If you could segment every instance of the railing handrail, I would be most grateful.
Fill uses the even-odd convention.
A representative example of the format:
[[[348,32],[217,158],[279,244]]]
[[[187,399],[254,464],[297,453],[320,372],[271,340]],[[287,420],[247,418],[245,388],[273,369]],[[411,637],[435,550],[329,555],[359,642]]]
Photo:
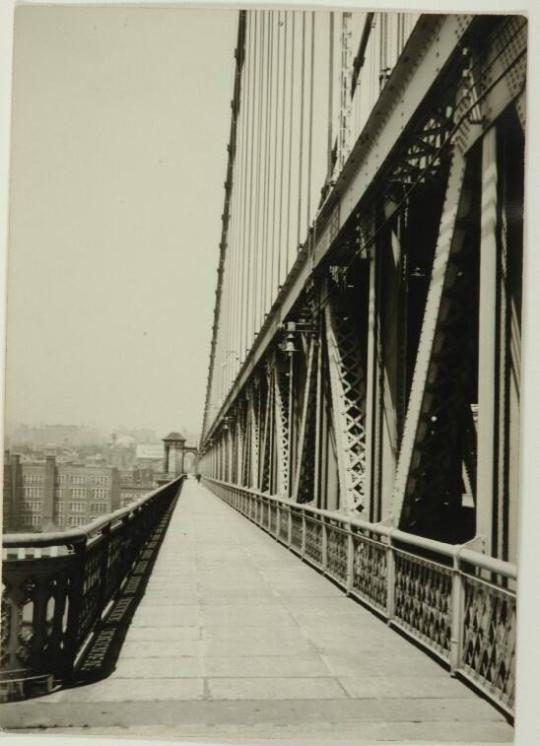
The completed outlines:
[[[13,557],[8,556],[3,566],[4,584],[2,597],[3,613],[9,623],[2,630],[0,653],[0,701],[23,698],[50,691],[53,686],[70,681],[84,660],[84,655],[107,612],[118,599],[121,604],[136,605],[143,577],[151,570],[152,560],[162,539],[185,477],[182,473],[127,506],[75,530],[59,533],[7,535],[8,546],[23,546]],[[36,550],[27,552],[28,546],[67,545],[68,551],[42,553]]]
[[[406,533],[390,525],[357,520],[353,516],[311,507],[253,489],[205,476],[205,483],[218,496],[312,566],[330,578],[350,596],[364,603],[394,627],[446,664],[451,674],[464,678],[509,715],[513,716],[516,598],[516,588],[508,579],[517,577],[515,565],[485,555],[473,548],[482,537],[463,544],[453,545]],[[413,551],[413,547],[423,548],[423,552]],[[367,531],[355,531],[355,525]],[[486,667],[487,658],[492,662]]]
[[[306,504],[296,503],[289,499],[257,490],[251,487],[242,486],[205,476],[207,480],[231,489],[240,489],[259,497],[297,509],[301,511],[339,522],[345,525],[371,532],[385,538],[391,543],[395,540],[419,549],[428,550],[451,559],[459,563],[463,561],[510,579],[517,580],[517,568],[515,564],[492,557],[470,548],[467,544],[450,544],[402,531],[395,527],[379,523],[374,523],[338,512],[313,507]]]
[[[180,482],[184,475],[179,475],[170,481],[161,485],[128,505],[113,512],[97,518],[89,523],[70,530],[36,533],[7,533],[2,536],[2,549],[26,547],[35,548],[69,545],[85,545],[89,539],[99,532],[103,533],[104,529],[112,529],[113,525],[135,513],[173,483]]]

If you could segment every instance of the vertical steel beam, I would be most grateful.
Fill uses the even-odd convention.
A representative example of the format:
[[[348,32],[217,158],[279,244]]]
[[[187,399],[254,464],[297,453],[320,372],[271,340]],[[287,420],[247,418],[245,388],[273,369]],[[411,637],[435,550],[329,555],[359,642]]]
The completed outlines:
[[[288,466],[288,476],[287,495],[291,495],[293,491],[293,487],[295,475],[295,440],[296,436],[294,402],[295,387],[294,364],[294,354],[290,353],[289,358],[288,400],[288,454],[287,458]]]
[[[325,309],[326,313],[325,324],[327,341],[328,361],[334,430],[336,441],[336,450],[338,469],[340,500],[339,507],[348,510],[352,510],[354,503],[346,459],[347,455],[344,428],[341,421],[344,415],[345,405],[338,393],[339,383],[339,375],[338,371],[339,361],[339,353],[336,340],[332,332],[332,312],[328,304]]]
[[[491,553],[499,558],[508,559],[507,551],[508,545],[508,513],[507,506],[510,499],[510,487],[508,479],[509,467],[508,461],[509,453],[510,405],[509,378],[508,374],[511,333],[511,328],[508,322],[511,304],[508,292],[508,260],[506,200],[503,195],[500,216],[500,224],[497,228],[498,248],[498,297],[497,340],[498,356],[496,417],[497,421],[496,483],[496,503],[494,507],[497,517],[497,525]],[[501,163],[501,182],[504,178],[504,167]]]
[[[260,396],[260,413],[259,422],[262,429],[262,439],[260,443],[259,456],[259,490],[268,492],[271,479],[271,437],[272,415],[272,371],[268,364],[265,371],[266,385],[266,397]],[[264,417],[264,425],[262,423]]]
[[[497,153],[496,130],[493,126],[484,136],[482,143],[482,183],[480,265],[478,380],[479,384],[478,419],[478,458],[476,524],[477,533],[485,537],[487,553],[492,550],[495,493],[497,487],[495,478],[496,468],[495,436],[496,426],[496,405],[497,301]]]
[[[269,494],[275,494],[276,488],[276,449],[275,440],[276,434],[275,407],[275,357],[274,355],[269,372],[269,397],[268,401],[270,428],[269,433],[269,439],[268,490]]]
[[[233,481],[233,434],[230,425],[227,431],[227,481],[232,484]]]
[[[376,263],[371,249],[369,257],[369,263],[367,329],[366,378],[365,431],[365,451],[364,498],[364,515],[367,520],[373,520],[373,487],[374,447],[375,439],[374,434],[375,420],[374,415],[375,411],[376,381],[377,369],[375,335],[376,331],[376,300],[375,296],[376,280]]]
[[[360,506],[364,509],[365,483],[365,378],[364,361],[361,351],[365,341],[357,338],[356,330],[340,308],[334,308],[330,302],[326,307],[326,332],[332,401],[332,410],[337,449],[340,490],[340,506],[347,510],[353,510]]]
[[[306,448],[307,422],[310,412],[314,358],[315,340],[310,337],[308,345],[308,356],[302,409],[298,441],[298,455],[296,461],[294,480],[293,498],[296,502],[298,499],[302,474],[302,467]]]
[[[283,389],[285,388],[279,380],[285,377],[281,372],[278,360],[276,356],[274,371],[274,398],[276,442],[277,478],[276,493],[283,496],[290,495],[289,483],[290,465],[289,457],[290,453],[289,445],[288,410]]]
[[[249,399],[249,424],[250,452],[250,485],[254,488],[258,488],[258,469],[259,447],[258,437],[259,433],[258,429],[257,412],[255,404],[255,397],[256,393],[252,389]]]
[[[384,410],[383,402],[384,398],[384,379],[383,348],[381,314],[381,307],[384,301],[384,295],[382,291],[382,274],[380,270],[380,263],[381,257],[379,252],[375,250],[373,258],[374,266],[373,270],[375,283],[374,292],[374,306],[373,310],[374,318],[373,334],[374,338],[373,383],[373,410],[371,440],[372,444],[371,497],[371,513],[370,520],[377,521],[382,520],[382,466]]]
[[[321,474],[322,420],[321,412],[322,402],[322,340],[320,331],[316,343],[316,382],[315,395],[316,399],[315,404],[316,411],[315,416],[315,445],[314,464],[313,497],[314,505],[320,508],[321,482]]]
[[[238,406],[235,428],[236,446],[236,458],[237,462],[236,469],[236,483],[241,486],[242,483],[242,465],[243,449],[242,426],[242,411],[241,406]]]

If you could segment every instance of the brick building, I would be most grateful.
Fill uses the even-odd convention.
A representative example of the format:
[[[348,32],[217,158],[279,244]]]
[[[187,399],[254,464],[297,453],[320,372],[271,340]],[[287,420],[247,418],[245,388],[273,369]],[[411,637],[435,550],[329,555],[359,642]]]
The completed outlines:
[[[125,507],[136,500],[152,491],[157,486],[156,477],[156,473],[152,468],[146,467],[123,472],[120,475],[120,507]]]
[[[100,515],[112,512],[120,507],[120,480],[118,470],[111,467],[58,464],[53,455],[40,462],[23,462],[19,456],[6,453],[4,465],[3,531],[41,531],[76,527],[90,522]]]

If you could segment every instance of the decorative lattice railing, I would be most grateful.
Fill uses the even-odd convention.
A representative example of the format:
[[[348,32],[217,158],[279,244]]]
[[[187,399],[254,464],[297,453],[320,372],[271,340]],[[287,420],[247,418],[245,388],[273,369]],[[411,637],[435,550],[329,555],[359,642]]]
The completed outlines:
[[[79,528],[63,532],[27,534],[7,534],[3,536],[3,545],[0,668],[0,701],[22,698],[50,691],[56,683],[69,680],[97,625],[129,578],[133,567],[149,562],[145,557],[146,546],[158,527],[167,520],[182,483],[181,477],[166,484],[124,508]]]
[[[406,533],[385,525],[366,522],[209,478],[205,478],[206,485],[217,495],[337,583],[351,596],[366,604],[449,666],[451,673],[467,679],[507,713],[513,714],[515,674],[516,589],[517,570],[514,565],[491,558],[465,545],[450,545]]]

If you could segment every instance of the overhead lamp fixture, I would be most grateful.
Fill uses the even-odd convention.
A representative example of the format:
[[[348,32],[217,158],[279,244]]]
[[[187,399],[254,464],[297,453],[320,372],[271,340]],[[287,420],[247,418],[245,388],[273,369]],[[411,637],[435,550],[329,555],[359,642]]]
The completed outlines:
[[[288,333],[286,338],[284,347],[284,351],[288,354],[292,354],[298,351],[295,345],[294,338],[294,334]]]

